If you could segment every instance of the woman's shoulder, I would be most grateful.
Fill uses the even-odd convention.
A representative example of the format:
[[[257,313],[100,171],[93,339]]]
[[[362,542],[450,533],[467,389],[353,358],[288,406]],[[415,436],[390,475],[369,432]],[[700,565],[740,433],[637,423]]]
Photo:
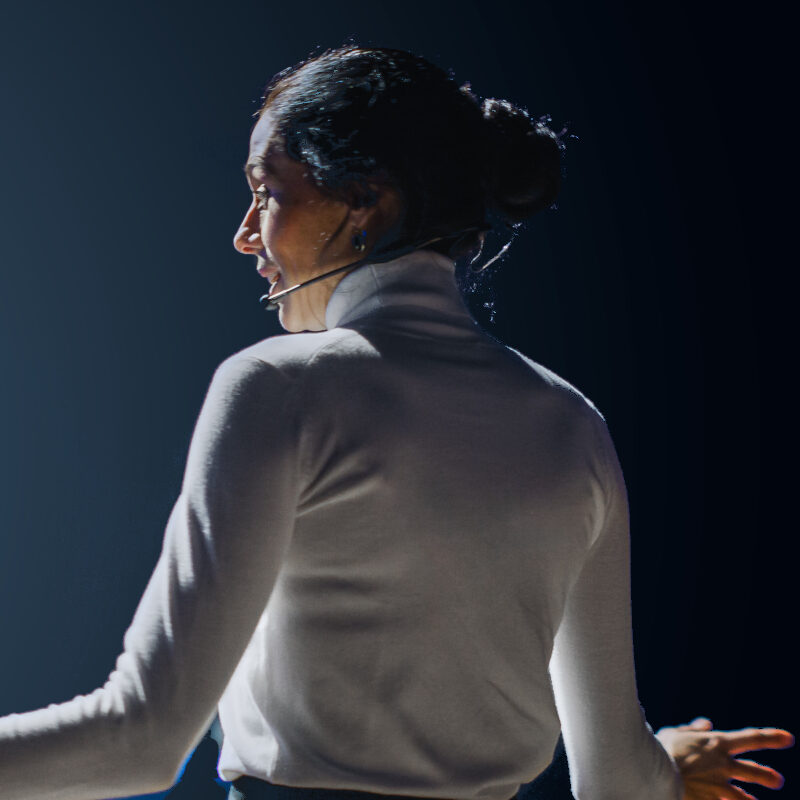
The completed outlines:
[[[532,375],[539,388],[539,393],[546,395],[547,400],[537,403],[536,412],[541,412],[543,407],[548,408],[547,421],[559,430],[564,443],[570,440],[585,448],[602,464],[600,471],[616,476],[610,479],[610,486],[619,486],[622,482],[622,475],[615,447],[606,417],[586,394],[572,383],[557,373],[512,348],[508,348]]]
[[[553,402],[561,404],[565,409],[577,413],[581,413],[605,423],[605,418],[593,401],[581,390],[559,374],[512,347],[505,345],[506,350],[515,358],[539,386],[540,390],[548,394]]]

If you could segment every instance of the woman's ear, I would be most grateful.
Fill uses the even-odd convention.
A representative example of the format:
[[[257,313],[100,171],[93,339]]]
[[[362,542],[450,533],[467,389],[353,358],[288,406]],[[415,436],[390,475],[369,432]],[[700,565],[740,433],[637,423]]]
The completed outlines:
[[[378,238],[402,221],[404,209],[400,192],[392,186],[388,184],[370,182],[360,186],[356,186],[351,190],[350,209],[350,222],[354,227],[374,231]]]
[[[369,186],[365,188],[354,192],[351,204],[354,209],[358,209],[364,207],[369,208],[375,206],[378,200],[378,192],[375,187]]]
[[[382,188],[379,184],[362,179],[353,183],[347,188],[346,201],[354,211],[365,208],[370,208],[376,205]]]

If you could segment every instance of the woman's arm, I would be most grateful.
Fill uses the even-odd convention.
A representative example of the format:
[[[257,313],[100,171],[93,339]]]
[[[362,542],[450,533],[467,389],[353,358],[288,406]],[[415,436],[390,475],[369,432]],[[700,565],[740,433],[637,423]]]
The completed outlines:
[[[596,416],[596,469],[603,488],[603,509],[594,540],[580,574],[570,592],[554,644],[550,670],[568,760],[572,793],[580,800],[681,800],[683,789],[679,771],[649,727],[639,702],[635,677],[631,621],[629,521],[627,496],[621,468],[604,420]]]
[[[0,796],[5,800],[93,800],[155,792],[171,786],[187,753],[197,744],[213,718],[219,700],[265,608],[293,530],[298,466],[290,382],[278,369],[252,357],[236,354],[217,367],[193,433],[180,494],[167,523],[161,554],[123,640],[124,648],[105,684],[88,695],[80,695],[67,702],[0,719]]]

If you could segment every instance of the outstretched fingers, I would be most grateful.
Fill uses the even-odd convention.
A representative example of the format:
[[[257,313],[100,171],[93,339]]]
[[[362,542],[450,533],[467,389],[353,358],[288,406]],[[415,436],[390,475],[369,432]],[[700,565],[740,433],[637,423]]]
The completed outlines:
[[[774,769],[757,763],[757,762],[745,759],[739,759],[732,762],[731,774],[732,780],[742,781],[761,785],[771,789],[779,789],[783,786],[785,781],[782,775]]]
[[[686,798],[695,798],[705,800],[758,800],[740,787],[728,783],[720,784],[716,783],[696,783],[687,787]]]
[[[719,797],[723,800],[758,800],[755,797],[739,787],[729,784],[724,790],[720,789]]]
[[[724,732],[728,745],[728,753],[732,755],[745,752],[764,749],[783,749],[794,745],[794,736],[786,730],[774,728],[747,728],[737,731]]]

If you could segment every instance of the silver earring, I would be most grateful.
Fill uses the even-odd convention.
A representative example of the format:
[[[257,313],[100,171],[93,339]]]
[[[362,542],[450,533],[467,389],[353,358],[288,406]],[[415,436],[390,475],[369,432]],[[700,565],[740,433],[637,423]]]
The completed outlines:
[[[358,252],[364,252],[366,249],[366,239],[367,233],[365,229],[362,229],[360,234],[354,234],[352,238],[352,244],[354,249]]]

